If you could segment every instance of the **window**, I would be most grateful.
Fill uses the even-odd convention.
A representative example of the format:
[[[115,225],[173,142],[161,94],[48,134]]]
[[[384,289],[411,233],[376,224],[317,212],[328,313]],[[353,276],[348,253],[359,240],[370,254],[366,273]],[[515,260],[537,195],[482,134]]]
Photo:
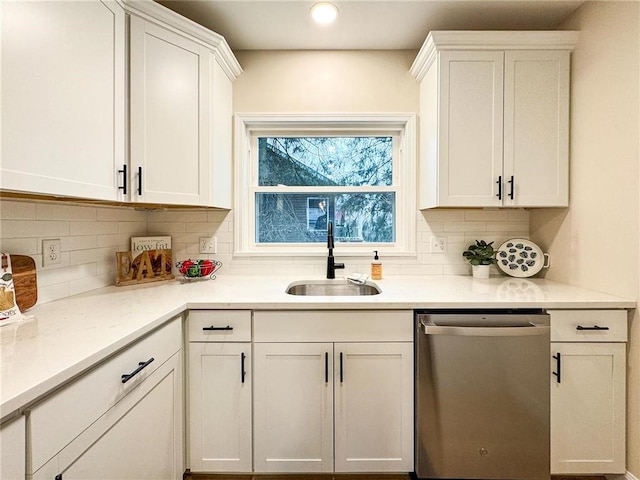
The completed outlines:
[[[381,249],[386,253],[415,253],[415,117],[410,115],[335,115],[331,116],[275,115],[239,115],[236,120],[237,141],[236,146],[236,229],[236,254],[303,254],[326,253],[327,224],[332,222],[335,241],[342,254],[368,254],[374,249]]]

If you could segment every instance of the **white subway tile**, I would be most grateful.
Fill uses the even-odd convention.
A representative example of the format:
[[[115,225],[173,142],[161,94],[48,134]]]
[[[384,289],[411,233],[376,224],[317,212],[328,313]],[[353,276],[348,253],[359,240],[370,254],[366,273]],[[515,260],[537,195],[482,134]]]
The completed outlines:
[[[70,236],[61,238],[61,251],[66,251],[81,250],[93,248],[97,247],[97,239],[95,235],[86,235],[82,236]]]
[[[438,222],[464,222],[465,211],[461,209],[439,209],[437,210],[426,210],[422,212],[424,218],[427,223]]]
[[[43,270],[38,273],[38,286],[46,286],[53,285],[94,276],[97,272],[95,263],[91,263],[89,264],[68,266],[63,268],[48,270]]]
[[[69,221],[48,221],[18,220],[2,220],[0,223],[0,228],[3,238],[34,237],[60,237],[69,235],[70,229]]]
[[[482,222],[469,222],[463,223],[449,222],[445,222],[444,229],[445,232],[486,232],[486,223]]]
[[[12,254],[31,255],[39,253],[37,246],[37,238],[0,238],[0,252]]]
[[[36,205],[33,203],[21,201],[4,200],[0,198],[0,218],[5,219],[12,219],[35,220],[36,216]]]
[[[222,210],[208,210],[207,213],[207,222],[214,222],[221,223],[228,219],[232,220],[233,216],[232,211]]]
[[[115,247],[119,251],[126,251],[130,250],[131,243],[130,242],[131,235],[124,233],[115,233],[117,234],[99,235],[96,236],[96,243],[95,247],[99,248],[106,247]]]
[[[94,262],[109,261],[111,260],[115,262],[115,257],[116,249],[113,247],[106,247],[104,248],[99,248],[70,252],[70,259],[69,261],[70,265],[76,265],[90,263]]]
[[[96,262],[96,275],[103,276],[107,275],[111,275],[115,280],[116,268],[116,263],[115,258],[111,261]]]
[[[87,235],[110,234],[118,233],[118,222],[78,221],[70,221],[70,235]]]
[[[39,220],[80,220],[95,221],[97,217],[96,208],[92,207],[67,204],[41,203],[36,205],[36,218]]]
[[[165,221],[167,212],[166,210],[149,210],[151,211],[146,211],[146,221],[149,222],[154,222],[156,223]]]
[[[522,209],[509,209],[508,211],[509,217],[509,221],[520,222],[526,222],[528,225],[530,218],[530,212],[526,210]]]
[[[508,211],[504,210],[492,210],[474,209],[464,210],[464,218],[465,222],[480,222],[478,221],[487,222],[505,222],[509,221],[509,215]]]
[[[448,265],[443,265],[443,275],[470,275],[471,273],[470,266],[467,264],[463,264],[457,265],[452,264]]]
[[[70,295],[75,295],[100,288],[106,287],[115,284],[115,279],[110,275],[105,275],[101,276],[96,276],[88,277],[84,279],[77,280],[69,282],[69,291]]]
[[[182,233],[186,233],[186,224],[179,222],[147,222],[147,235],[170,235]]]
[[[401,275],[442,275],[443,270],[442,265],[424,265],[417,264],[413,265],[402,265],[400,271]]]
[[[215,231],[214,224],[207,222],[194,222],[186,224],[186,232],[200,232],[204,234],[208,234]]]
[[[217,232],[213,234],[216,236],[218,242],[221,243],[226,243],[233,244],[234,238],[233,232]]]
[[[97,207],[97,216],[96,220],[101,221],[114,221],[139,222],[147,224],[146,223],[149,211],[132,208],[120,207],[115,208],[109,207]]]
[[[65,282],[63,283],[46,286],[42,286],[38,285],[38,297],[37,304],[41,304],[68,297],[70,296],[69,282]]]
[[[208,222],[208,216],[207,211],[176,210],[174,210],[165,212],[164,222],[182,222],[189,223],[204,222],[204,223]]]
[[[498,223],[488,222],[486,225],[486,230],[489,232],[499,232],[514,231],[527,232],[529,228],[528,222],[520,222]]]
[[[146,235],[146,224],[139,222],[118,222],[117,225],[118,227],[117,232],[123,234],[128,234],[131,236],[142,236]]]

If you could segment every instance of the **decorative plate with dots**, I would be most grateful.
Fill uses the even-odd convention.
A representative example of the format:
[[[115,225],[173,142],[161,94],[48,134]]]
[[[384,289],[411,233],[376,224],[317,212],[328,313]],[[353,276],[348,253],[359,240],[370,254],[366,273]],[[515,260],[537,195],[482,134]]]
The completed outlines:
[[[532,276],[539,272],[543,267],[548,267],[547,261],[548,255],[544,254],[538,245],[526,239],[516,238],[505,241],[497,250],[496,258],[498,268],[510,276],[522,278]]]

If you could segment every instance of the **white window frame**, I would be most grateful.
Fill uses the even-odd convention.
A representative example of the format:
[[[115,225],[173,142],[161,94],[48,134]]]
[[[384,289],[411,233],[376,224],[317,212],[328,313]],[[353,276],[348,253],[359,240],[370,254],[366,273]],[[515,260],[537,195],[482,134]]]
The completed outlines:
[[[329,135],[391,135],[399,138],[394,147],[393,183],[391,187],[370,187],[372,191],[395,191],[395,243],[337,243],[336,250],[343,256],[370,256],[372,251],[378,249],[386,256],[416,256],[416,163],[416,114],[376,114],[235,114],[234,217],[234,256],[313,256],[326,255],[326,245],[317,243],[259,244],[255,242],[255,194],[258,187],[256,150],[252,144],[257,136],[297,135],[301,136],[321,133]],[[286,187],[279,192],[277,187],[271,187],[273,193],[286,193],[306,192],[317,194],[327,192],[354,191],[348,187]],[[359,187],[359,191],[365,193],[367,187]]]

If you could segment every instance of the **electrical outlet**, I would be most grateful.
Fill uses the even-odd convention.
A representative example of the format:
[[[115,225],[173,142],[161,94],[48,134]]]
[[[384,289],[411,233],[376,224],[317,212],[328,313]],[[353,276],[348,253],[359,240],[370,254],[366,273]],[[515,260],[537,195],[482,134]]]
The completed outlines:
[[[44,239],[42,242],[43,268],[44,267],[61,264],[61,239]]]
[[[447,253],[447,237],[443,237],[431,236],[430,249],[431,253]]]
[[[210,237],[200,237],[199,245],[200,245],[199,249],[199,253],[213,253],[213,254],[217,253],[217,237],[214,236]]]

